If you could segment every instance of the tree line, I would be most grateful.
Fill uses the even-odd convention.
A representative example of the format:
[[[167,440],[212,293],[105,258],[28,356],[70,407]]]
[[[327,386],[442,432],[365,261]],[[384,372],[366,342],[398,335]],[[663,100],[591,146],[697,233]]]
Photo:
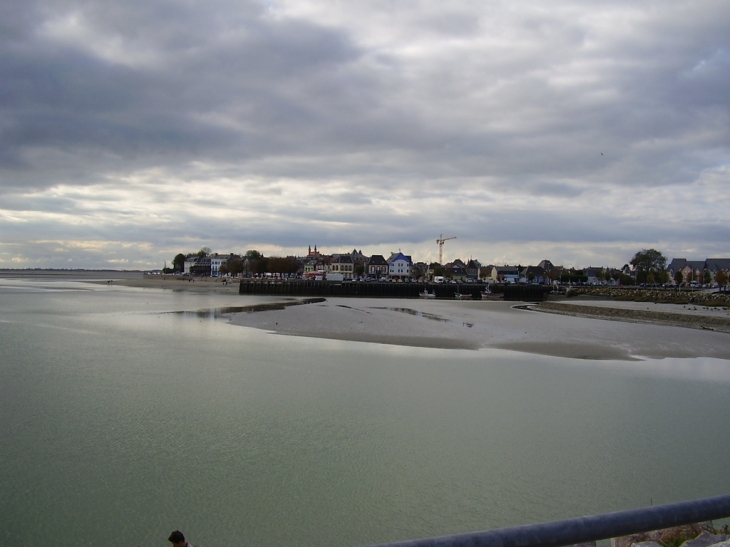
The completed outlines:
[[[249,250],[243,256],[231,255],[219,270],[221,274],[239,275],[245,273],[260,274],[269,273],[290,274],[297,273],[300,268],[300,262],[295,257],[267,257],[256,250]],[[173,260],[173,268],[166,268],[165,273],[183,272],[185,262],[192,257],[202,258],[211,255],[211,249],[204,247],[196,253],[178,253]]]
[[[659,283],[663,284],[670,282],[670,273],[666,271],[667,259],[662,253],[654,249],[645,249],[636,253],[630,262],[636,271],[636,281],[639,283]],[[686,280],[682,271],[675,271],[673,280],[678,286],[684,282],[695,282],[705,284],[710,284],[713,280],[712,274],[709,270],[705,269],[696,279],[693,272]],[[715,273],[714,280],[719,286],[725,286],[728,282],[728,277],[726,273],[720,270]]]

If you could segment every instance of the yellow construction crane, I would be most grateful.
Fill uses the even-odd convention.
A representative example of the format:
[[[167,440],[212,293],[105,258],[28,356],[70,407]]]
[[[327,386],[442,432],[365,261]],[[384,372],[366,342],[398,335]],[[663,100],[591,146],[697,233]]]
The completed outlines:
[[[456,239],[456,237],[451,237],[443,238],[443,234],[440,234],[440,236],[436,241],[436,242],[439,246],[439,264],[443,266],[443,261],[442,257],[443,251],[443,246],[445,241],[453,239]]]

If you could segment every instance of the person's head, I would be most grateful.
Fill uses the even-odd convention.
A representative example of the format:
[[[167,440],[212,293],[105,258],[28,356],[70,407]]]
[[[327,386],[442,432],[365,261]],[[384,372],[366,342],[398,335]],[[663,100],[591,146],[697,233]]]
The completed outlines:
[[[184,547],[185,543],[185,538],[182,532],[176,530],[171,533],[168,540],[172,543],[173,547]]]

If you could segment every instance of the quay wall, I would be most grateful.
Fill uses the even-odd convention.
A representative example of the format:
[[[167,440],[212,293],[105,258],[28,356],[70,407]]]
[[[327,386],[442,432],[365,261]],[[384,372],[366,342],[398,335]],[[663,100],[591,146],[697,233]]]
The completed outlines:
[[[481,299],[481,291],[491,289],[492,293],[503,294],[505,300],[520,301],[542,301],[550,291],[550,287],[535,285],[491,285],[472,283],[467,284],[433,283],[353,282],[296,280],[279,280],[245,279],[240,282],[239,293],[249,295],[314,296],[388,298],[417,298],[424,289],[442,299],[454,299],[456,292],[470,296],[476,300]]]

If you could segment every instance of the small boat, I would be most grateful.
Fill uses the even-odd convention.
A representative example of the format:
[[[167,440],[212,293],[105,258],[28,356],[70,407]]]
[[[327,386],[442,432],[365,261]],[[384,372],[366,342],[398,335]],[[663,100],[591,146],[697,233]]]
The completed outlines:
[[[457,292],[454,294],[454,298],[458,300],[467,300],[472,299],[472,295],[470,294],[465,294]]]
[[[436,297],[435,293],[430,293],[427,291],[423,291],[419,293],[420,298],[435,299]]]
[[[501,293],[493,293],[490,291],[481,291],[481,296],[482,300],[499,300],[503,299],[504,295]]]

